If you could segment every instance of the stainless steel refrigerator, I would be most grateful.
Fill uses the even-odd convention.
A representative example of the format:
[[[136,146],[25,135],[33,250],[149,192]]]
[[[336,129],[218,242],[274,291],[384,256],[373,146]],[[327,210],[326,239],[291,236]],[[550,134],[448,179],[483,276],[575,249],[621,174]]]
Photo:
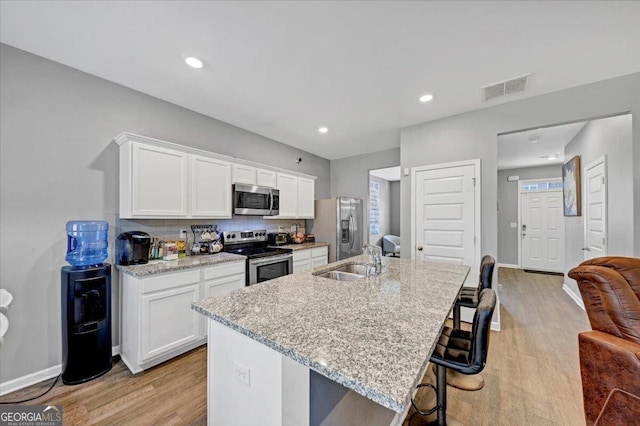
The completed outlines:
[[[315,200],[315,217],[313,221],[312,232],[318,242],[329,242],[329,263],[362,254],[363,238],[363,203],[361,199],[346,197],[338,197],[327,199]]]

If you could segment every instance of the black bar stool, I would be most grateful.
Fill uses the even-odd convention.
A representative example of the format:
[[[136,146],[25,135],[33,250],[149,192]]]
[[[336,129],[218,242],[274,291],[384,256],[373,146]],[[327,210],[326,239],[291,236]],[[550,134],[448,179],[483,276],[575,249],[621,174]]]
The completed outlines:
[[[489,342],[491,321],[496,304],[496,293],[491,289],[483,289],[480,294],[473,320],[472,331],[468,331],[444,327],[437,344],[430,358],[430,362],[436,364],[436,385],[425,383],[418,385],[417,389],[423,387],[431,387],[436,393],[437,399],[436,406],[428,410],[423,410],[417,407],[412,397],[411,403],[420,415],[429,415],[437,411],[437,425],[446,425],[447,392],[446,373],[448,369],[467,375],[476,374],[482,371],[486,364]]]
[[[488,288],[492,288],[492,281],[495,264],[495,259],[489,255],[485,255],[482,259],[480,267],[479,282],[477,288],[462,287],[457,297],[453,311],[453,327],[456,329],[461,329],[460,322],[460,315],[461,307],[474,308],[478,307],[478,300],[481,290]]]

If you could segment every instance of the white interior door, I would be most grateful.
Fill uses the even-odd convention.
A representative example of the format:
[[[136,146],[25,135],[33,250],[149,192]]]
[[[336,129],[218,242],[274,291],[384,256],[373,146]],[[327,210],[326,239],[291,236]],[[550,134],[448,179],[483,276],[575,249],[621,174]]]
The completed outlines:
[[[585,260],[591,258],[605,256],[607,255],[607,225],[606,216],[607,208],[606,185],[606,158],[602,157],[586,166],[584,171],[585,197],[585,210],[584,214],[585,218],[585,243],[583,248]]]
[[[479,225],[480,206],[479,201],[479,162],[460,165],[444,165],[414,170],[414,230],[413,259],[440,261],[467,265],[473,268],[464,285],[472,287],[477,286],[479,258]]]
[[[563,194],[561,188],[557,190],[546,190],[526,192],[521,192],[521,205],[520,209],[521,215],[521,268],[526,269],[555,272],[564,272],[564,228],[563,205]]]

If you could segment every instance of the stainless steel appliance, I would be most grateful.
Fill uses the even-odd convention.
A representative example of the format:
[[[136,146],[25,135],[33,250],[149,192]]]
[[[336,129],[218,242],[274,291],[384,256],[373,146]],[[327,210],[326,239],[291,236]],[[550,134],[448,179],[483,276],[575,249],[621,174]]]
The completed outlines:
[[[241,184],[234,184],[234,213],[238,215],[250,215],[271,216],[279,214],[279,189]]]
[[[346,197],[337,197],[328,199],[315,200],[315,217],[313,221],[312,231],[316,240],[329,243],[329,263],[362,254],[363,240],[363,203],[361,199]]]
[[[227,231],[223,232],[224,247],[225,252],[247,256],[246,271],[246,286],[263,282],[271,279],[290,274],[293,272],[293,250],[289,249],[268,246],[268,238],[266,230],[258,230],[254,231]]]

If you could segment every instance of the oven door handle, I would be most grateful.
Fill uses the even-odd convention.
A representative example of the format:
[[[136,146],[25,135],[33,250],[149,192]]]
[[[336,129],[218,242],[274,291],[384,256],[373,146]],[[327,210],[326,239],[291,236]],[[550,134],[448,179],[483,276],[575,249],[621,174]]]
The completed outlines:
[[[291,254],[284,254],[286,255],[271,256],[264,258],[252,260],[250,260],[250,265],[253,266],[259,266],[267,264],[275,263],[284,260],[288,260],[288,259],[293,257],[293,255]]]

